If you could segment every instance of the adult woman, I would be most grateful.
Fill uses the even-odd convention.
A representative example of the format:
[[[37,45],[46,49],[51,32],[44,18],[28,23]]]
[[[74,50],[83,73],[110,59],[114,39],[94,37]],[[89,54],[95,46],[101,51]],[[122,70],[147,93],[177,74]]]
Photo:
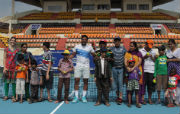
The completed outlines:
[[[176,47],[176,43],[174,39],[169,39],[168,44],[169,49],[167,50],[166,55],[168,58],[167,63],[168,61],[168,75],[169,75],[172,68],[175,68],[177,72],[178,75],[180,75],[180,48],[178,48]],[[179,97],[180,91],[180,84],[178,84],[177,91],[177,93],[176,104],[180,104],[180,95]]]
[[[24,56],[25,64],[30,67],[31,65],[31,61],[35,59],[33,57],[31,53],[32,52],[27,52],[27,43],[23,43],[22,45],[21,43],[21,50],[15,55],[19,56],[17,55],[22,54]],[[27,100],[30,101],[29,87],[29,82],[26,82],[25,85],[25,95]],[[30,72],[28,69],[28,74],[30,74]],[[28,76],[29,78],[31,77],[29,76]]]
[[[15,70],[16,62],[15,64],[16,60],[15,58],[17,51],[18,53],[18,49],[16,49],[16,39],[15,37],[11,37],[9,40],[9,44],[7,49],[6,47],[4,50],[4,58],[3,60],[4,68],[3,72],[4,76],[3,74],[4,80],[4,87],[5,95],[4,100],[8,100],[8,96],[9,86],[10,82],[12,85],[12,92],[13,98],[12,96],[12,101],[15,101],[16,92],[15,91],[16,87],[15,82]]]
[[[144,86],[143,73],[143,66],[142,62],[143,63],[142,59],[142,55],[140,51],[138,50],[137,43],[135,42],[131,42],[130,44],[130,48],[128,52],[126,52],[125,57],[125,65],[126,69],[132,70],[137,67],[139,67],[139,68],[142,73],[141,77],[139,81],[139,103],[143,104],[147,104],[146,103],[144,99],[145,90]],[[134,67],[131,69],[130,69],[126,66],[128,66],[128,60],[132,59],[130,58],[134,58],[135,60],[135,67]]]

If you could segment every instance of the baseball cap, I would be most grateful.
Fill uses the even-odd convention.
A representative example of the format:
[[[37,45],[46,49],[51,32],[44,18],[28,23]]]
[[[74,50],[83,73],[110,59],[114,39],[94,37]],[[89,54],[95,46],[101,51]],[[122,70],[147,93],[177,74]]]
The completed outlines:
[[[154,41],[152,40],[147,40],[148,47],[151,48],[153,47],[154,43]]]
[[[107,43],[107,40],[106,39],[102,39],[98,42],[101,43]]]

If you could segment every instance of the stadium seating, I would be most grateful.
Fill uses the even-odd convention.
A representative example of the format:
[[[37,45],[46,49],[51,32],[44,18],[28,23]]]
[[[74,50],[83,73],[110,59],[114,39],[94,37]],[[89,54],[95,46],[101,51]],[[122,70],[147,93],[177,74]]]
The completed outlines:
[[[74,27],[51,27],[53,28],[50,27],[48,28],[40,28],[39,33],[40,34],[70,34],[74,33],[75,29]]]
[[[176,24],[168,23],[170,24],[166,24],[170,31],[170,32],[178,34],[180,34],[180,24],[178,24],[180,23]]]
[[[117,13],[116,15],[117,19],[121,19],[120,20],[124,19],[133,20],[137,19],[136,15],[133,13]]]
[[[75,18],[76,14],[77,13],[71,12],[66,12],[62,13],[58,13],[56,17],[54,18],[57,20],[71,20]]]
[[[150,28],[150,24],[144,24],[140,23],[132,24],[128,23],[130,24],[126,23],[121,23],[123,24],[115,24],[116,28],[116,33],[121,34],[153,34],[154,33],[151,27]]]
[[[80,44],[81,40],[80,38],[81,36],[82,35],[87,35],[89,38],[88,43],[89,41],[89,43],[91,46],[93,42],[97,48],[99,45],[99,41],[102,39],[106,39],[108,43],[107,42],[107,47],[112,47],[114,45],[113,42],[113,38],[118,37],[119,37],[123,38],[124,36],[124,34],[115,34],[117,35],[113,34],[81,34],[80,36],[80,34],[67,34],[64,36],[68,38],[66,42],[66,48],[73,48],[75,45]]]
[[[19,18],[19,20],[51,20],[54,13],[46,13],[43,12],[39,13],[33,13],[29,15]]]
[[[58,40],[59,38],[60,40],[60,37],[55,35],[56,34],[47,34],[43,35],[16,35],[14,36],[18,39],[17,40],[16,39],[17,43],[28,43],[28,47],[32,48],[35,47],[41,47],[43,42],[49,42],[51,43],[51,47],[53,48],[56,47]]]
[[[84,18],[84,20],[95,19],[110,19],[110,13],[82,13],[81,16],[82,21]]]
[[[141,13],[137,15],[141,16],[140,17],[140,19],[145,20],[172,20],[177,19],[173,17],[162,13]]]
[[[0,35],[0,40],[1,44],[0,42],[1,47],[7,47],[8,45],[8,40],[9,38],[2,35]]]
[[[135,34],[130,37],[131,41],[133,41],[137,42],[140,46],[144,45],[147,40],[149,39],[153,40],[155,44],[153,45],[156,47],[162,45],[160,44],[165,44],[166,45],[169,39],[176,39],[174,40],[178,43],[180,43],[180,35],[156,35],[142,34]]]

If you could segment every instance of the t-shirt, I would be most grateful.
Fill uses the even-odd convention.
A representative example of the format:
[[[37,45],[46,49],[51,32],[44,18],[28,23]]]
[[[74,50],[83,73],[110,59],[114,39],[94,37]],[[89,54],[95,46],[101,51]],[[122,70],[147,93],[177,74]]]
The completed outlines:
[[[16,78],[21,78],[26,79],[27,72],[28,68],[25,64],[20,64],[16,66],[16,70],[20,70],[21,69],[23,71],[17,72]]]
[[[47,71],[48,69],[49,62],[52,62],[52,53],[49,51],[45,51],[43,55],[42,62],[42,70]],[[52,71],[52,67],[51,66],[50,71]]]
[[[156,77],[158,75],[167,75],[167,56],[163,55],[164,56],[160,56],[156,59],[155,64],[155,68],[154,77]]]
[[[115,48],[117,47],[111,47],[110,49],[112,52],[114,56],[114,60],[113,67],[119,68],[123,68],[124,64],[124,56],[126,52],[126,49],[123,47]]]
[[[33,85],[39,85],[39,70],[35,70],[31,68],[30,70],[31,72],[31,77],[30,84]]]
[[[133,71],[128,73],[129,79],[128,77],[129,80],[136,79],[134,80],[139,80],[139,75],[141,75],[141,72],[137,66]]]
[[[169,76],[168,85],[168,89],[176,89],[178,82],[179,79],[180,81],[180,76],[176,74],[177,75],[171,76]]]
[[[150,73],[154,73],[155,66],[155,62],[150,58],[152,57],[147,57],[149,58],[144,59],[144,72]],[[141,52],[143,57],[148,53],[144,48],[139,51]],[[156,53],[152,48],[149,52],[149,54],[150,54],[154,57],[155,57]]]
[[[63,59],[60,59],[59,62],[58,66],[62,71],[66,71],[66,72],[73,68],[73,64],[72,60],[69,59],[68,62],[63,61]],[[65,75],[63,75],[60,71],[59,76],[61,78],[70,78],[70,73],[68,73]]]
[[[93,50],[92,46],[88,45],[84,46],[81,45],[83,44],[78,44],[80,45],[77,45],[74,47],[73,52],[77,52],[76,53],[77,58],[76,65],[80,65],[85,66],[83,65],[88,66],[89,66],[89,61],[90,63],[89,56],[90,58],[90,53],[94,53],[94,48]]]

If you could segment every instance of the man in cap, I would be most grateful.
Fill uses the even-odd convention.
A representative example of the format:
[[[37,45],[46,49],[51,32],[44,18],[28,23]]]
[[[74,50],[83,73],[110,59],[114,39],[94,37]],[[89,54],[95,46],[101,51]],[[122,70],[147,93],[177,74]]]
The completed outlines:
[[[114,57],[113,58],[112,74],[113,76],[113,88],[116,88],[117,97],[116,101],[119,106],[122,102],[123,93],[122,95],[123,89],[123,79],[124,75],[123,77],[124,65],[124,56],[126,52],[126,48],[125,50],[124,46],[120,46],[121,40],[119,37],[115,37],[117,38],[114,38],[114,44],[115,46],[110,48],[110,49],[112,52]]]
[[[156,53],[153,48],[154,42],[153,40],[147,40],[146,44],[145,42],[145,47],[139,51],[143,54],[142,55],[144,60],[144,74],[145,88],[147,85],[148,95],[148,100],[149,104],[153,104],[152,100],[151,99],[152,93],[153,91],[154,93],[155,89],[153,82],[153,77],[155,65]]]
[[[106,58],[112,65],[113,59],[113,55],[112,51],[107,49],[107,40],[105,39],[101,39],[99,43],[99,47],[100,49],[95,52],[96,56],[96,57],[100,57],[101,55],[101,51],[103,50],[107,50],[106,53]],[[95,59],[96,61],[96,58]]]

